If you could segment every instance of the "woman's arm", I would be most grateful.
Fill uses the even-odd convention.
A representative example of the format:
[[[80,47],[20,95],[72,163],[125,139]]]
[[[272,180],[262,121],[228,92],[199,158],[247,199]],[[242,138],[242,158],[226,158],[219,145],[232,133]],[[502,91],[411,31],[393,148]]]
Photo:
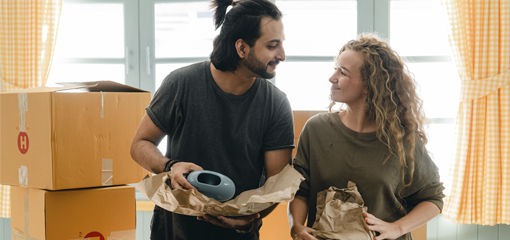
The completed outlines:
[[[305,226],[304,225],[306,219],[308,211],[308,202],[307,204],[308,199],[300,195],[296,195],[293,201],[289,203],[288,212],[288,217],[289,223],[291,230],[291,237],[295,240],[299,239],[314,240],[318,240],[311,235],[311,233],[314,230]]]
[[[375,231],[381,234],[374,239],[376,240],[391,239],[395,239],[403,235],[416,229],[426,223],[440,213],[438,206],[431,202],[423,201],[417,205],[407,215],[392,223],[385,222],[368,213],[365,214],[365,220],[368,224],[367,228],[370,230]]]

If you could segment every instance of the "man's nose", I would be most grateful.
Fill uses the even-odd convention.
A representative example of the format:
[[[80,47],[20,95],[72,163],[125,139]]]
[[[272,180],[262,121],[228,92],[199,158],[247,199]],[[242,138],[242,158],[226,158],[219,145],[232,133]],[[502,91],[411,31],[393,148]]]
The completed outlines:
[[[286,57],[285,51],[283,47],[283,45],[280,49],[279,54],[278,52],[277,59],[279,59],[281,61],[285,61]]]

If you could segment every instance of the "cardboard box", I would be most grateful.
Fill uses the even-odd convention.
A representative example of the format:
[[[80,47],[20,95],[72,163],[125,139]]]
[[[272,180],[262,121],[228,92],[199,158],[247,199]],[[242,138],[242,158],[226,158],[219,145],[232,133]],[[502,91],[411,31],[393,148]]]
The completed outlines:
[[[69,190],[49,191],[35,188],[11,187],[11,221],[12,239],[32,239],[47,240],[82,239],[87,238],[100,240],[113,239],[135,239],[136,233],[135,189],[131,186],[115,186],[107,187]]]
[[[1,112],[0,121],[0,134],[2,149],[0,156],[0,184],[30,187],[53,190],[69,189],[137,183],[148,173],[130,157],[130,148],[132,140],[151,98],[151,93],[110,81],[99,81],[101,82],[75,83],[65,87],[55,88],[46,87],[25,89],[21,92],[0,93]]]

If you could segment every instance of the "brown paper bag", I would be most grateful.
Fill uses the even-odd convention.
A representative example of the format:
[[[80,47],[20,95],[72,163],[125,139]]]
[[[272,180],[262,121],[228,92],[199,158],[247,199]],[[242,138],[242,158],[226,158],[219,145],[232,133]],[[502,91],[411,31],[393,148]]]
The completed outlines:
[[[327,239],[348,240],[370,240],[375,238],[374,232],[367,229],[367,225],[364,219],[364,214],[368,208],[364,206],[364,202],[354,183],[349,181],[348,188],[340,189],[333,186],[326,190],[322,191],[317,194],[317,208],[316,219],[312,227],[315,231],[311,234],[318,239],[323,240]]]
[[[214,216],[220,215],[227,216],[243,216],[257,213],[277,203],[285,201],[292,201],[298,189],[300,184],[304,179],[302,175],[290,165],[287,165],[280,173],[269,178],[262,187],[244,192],[239,195],[235,198],[226,202],[222,203],[206,196],[194,189],[188,190],[177,189],[171,190],[169,186],[165,183],[169,176],[168,172],[163,173],[144,179],[136,185],[136,189],[157,205],[162,208],[175,213],[193,216],[202,216],[206,214]]]

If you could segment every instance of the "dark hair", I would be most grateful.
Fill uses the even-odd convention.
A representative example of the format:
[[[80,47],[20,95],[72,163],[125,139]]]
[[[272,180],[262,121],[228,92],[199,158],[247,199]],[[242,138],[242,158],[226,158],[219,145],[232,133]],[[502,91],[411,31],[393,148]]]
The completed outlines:
[[[262,17],[269,17],[275,20],[280,20],[282,15],[276,6],[272,3],[266,0],[242,0],[235,2],[228,0],[212,0],[212,8],[215,9],[214,22],[216,29],[223,25],[219,35],[214,39],[213,46],[213,50],[210,56],[210,59],[215,68],[222,71],[233,71],[237,69],[240,58],[237,53],[235,46],[235,42],[239,39],[243,40],[251,47],[255,44],[256,40],[261,37],[260,27]],[[233,6],[227,14],[227,8],[232,5]]]

